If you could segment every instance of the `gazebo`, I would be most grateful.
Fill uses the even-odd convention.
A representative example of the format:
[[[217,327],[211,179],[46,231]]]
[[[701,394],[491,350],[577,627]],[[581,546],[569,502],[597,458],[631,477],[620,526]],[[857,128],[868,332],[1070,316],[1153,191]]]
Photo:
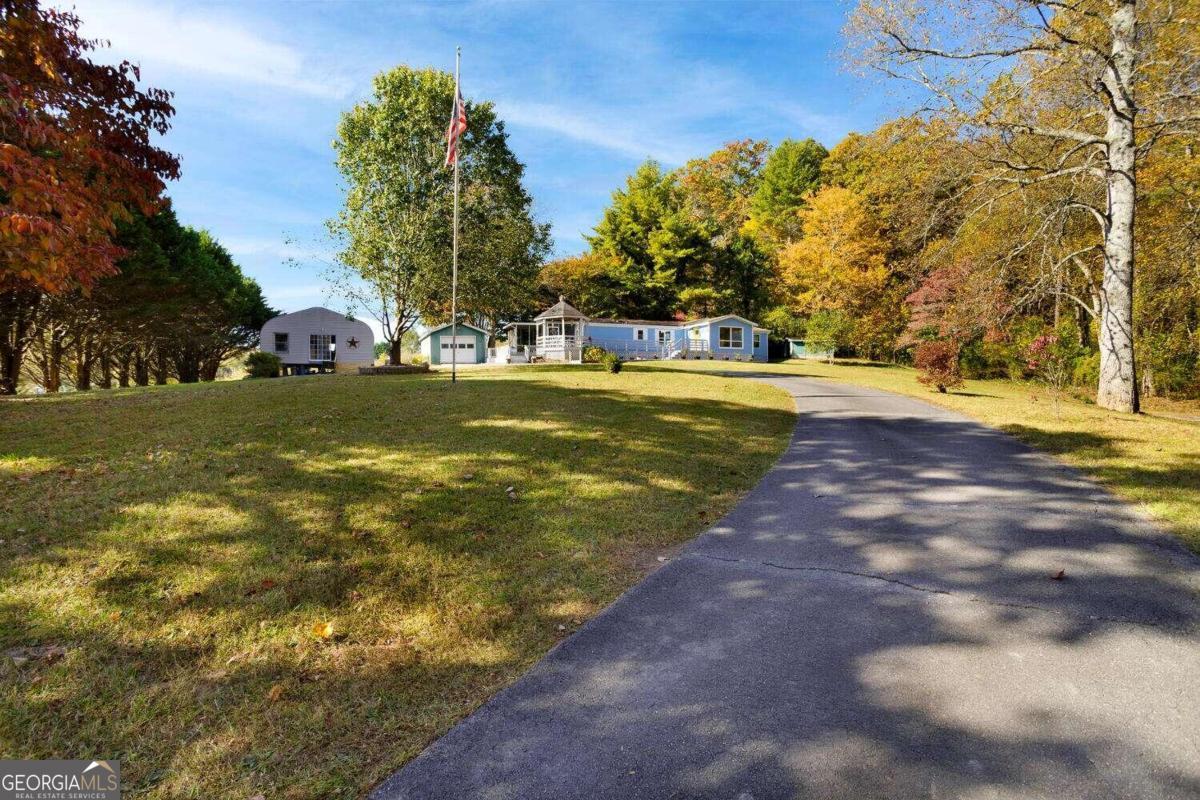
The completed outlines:
[[[584,332],[588,318],[566,301],[565,297],[560,295],[557,303],[550,308],[535,317],[536,333],[536,354],[548,360],[567,361],[581,361]]]

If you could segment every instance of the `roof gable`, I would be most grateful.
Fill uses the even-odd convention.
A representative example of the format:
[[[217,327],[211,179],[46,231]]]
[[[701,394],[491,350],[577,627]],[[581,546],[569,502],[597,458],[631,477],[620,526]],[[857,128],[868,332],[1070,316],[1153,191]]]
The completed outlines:
[[[577,309],[567,302],[564,296],[560,295],[557,303],[535,317],[536,320],[561,318],[574,319],[582,319],[586,320],[589,319]]]
[[[448,322],[428,330],[419,337],[418,341],[422,341],[435,333],[451,327],[452,323]],[[466,322],[457,322],[457,328],[461,329],[465,328],[473,330],[485,336],[491,335],[488,331]]]

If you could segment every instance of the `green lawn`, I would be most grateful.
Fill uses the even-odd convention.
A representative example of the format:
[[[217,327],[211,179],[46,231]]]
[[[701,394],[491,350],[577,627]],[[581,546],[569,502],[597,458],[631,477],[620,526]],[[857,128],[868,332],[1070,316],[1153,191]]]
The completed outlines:
[[[776,372],[843,381],[912,396],[959,412],[1007,432],[1078,467],[1118,495],[1138,505],[1200,553],[1200,411],[1192,404],[1150,400],[1148,413],[1133,416],[1112,413],[1075,398],[1066,398],[1056,405],[1048,390],[1036,384],[1003,380],[970,381],[959,391],[942,395],[916,382],[916,371],[906,367],[860,362],[791,361],[779,364],[753,365],[725,362],[671,362],[657,368],[670,369]]]
[[[737,500],[782,452],[795,417],[790,397],[766,386],[708,375],[631,367],[615,376],[588,367],[467,372],[456,388],[443,375],[364,378],[333,376],[116,391],[0,402],[0,652],[0,752],[6,757],[119,757],[130,797],[358,797],[524,669]]]

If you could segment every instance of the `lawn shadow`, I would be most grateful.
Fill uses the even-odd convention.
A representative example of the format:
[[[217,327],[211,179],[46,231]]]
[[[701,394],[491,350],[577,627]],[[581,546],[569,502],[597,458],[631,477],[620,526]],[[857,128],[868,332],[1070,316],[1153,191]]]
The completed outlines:
[[[4,441],[8,458],[77,465],[32,472],[14,503],[33,509],[36,497],[59,500],[7,543],[15,548],[1,575],[11,585],[30,585],[23,599],[0,604],[1,646],[60,642],[70,654],[56,665],[30,664],[0,675],[9,707],[0,717],[5,739],[27,758],[60,756],[68,745],[123,756],[128,789],[173,795],[204,772],[221,776],[209,790],[223,794],[289,789],[296,796],[353,796],[382,777],[502,685],[637,575],[638,566],[613,567],[628,551],[671,546],[703,526],[706,509],[723,509],[765,469],[794,418],[788,411],[727,401],[590,389],[537,378],[473,375],[454,385],[424,376],[351,379],[339,384],[283,381],[207,391],[200,401],[184,392],[130,394],[112,403],[43,404],[65,437],[51,439],[31,428]],[[81,614],[60,615],[58,606],[83,584],[88,605]],[[308,632],[313,621],[338,619],[335,637],[323,642]],[[62,575],[60,602],[47,602],[60,588],[35,583],[46,574]],[[425,642],[428,631],[460,640],[461,646]],[[104,710],[83,721],[72,716],[83,705]],[[29,690],[34,676],[53,692]],[[121,426],[92,416],[108,412]],[[198,418],[218,423],[197,431]],[[330,396],[340,385],[352,398]]]

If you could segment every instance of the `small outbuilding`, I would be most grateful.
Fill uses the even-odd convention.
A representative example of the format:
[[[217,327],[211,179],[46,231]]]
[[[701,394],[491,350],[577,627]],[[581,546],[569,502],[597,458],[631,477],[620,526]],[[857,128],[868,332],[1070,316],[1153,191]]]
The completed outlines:
[[[265,324],[260,333],[260,350],[276,354],[283,364],[286,373],[299,374],[310,372],[343,369],[349,370],[371,365],[374,360],[374,337],[370,326],[359,320],[323,307],[314,307],[274,317]]]
[[[487,331],[467,323],[459,322],[455,331],[451,331],[452,325],[448,323],[432,328],[420,336],[420,351],[432,365],[451,364],[452,359],[459,364],[481,364],[487,361],[489,335]]]
[[[789,356],[793,358],[808,359],[827,360],[832,359],[834,355],[833,351],[825,349],[817,349],[806,344],[805,340],[792,338],[789,338]]]

